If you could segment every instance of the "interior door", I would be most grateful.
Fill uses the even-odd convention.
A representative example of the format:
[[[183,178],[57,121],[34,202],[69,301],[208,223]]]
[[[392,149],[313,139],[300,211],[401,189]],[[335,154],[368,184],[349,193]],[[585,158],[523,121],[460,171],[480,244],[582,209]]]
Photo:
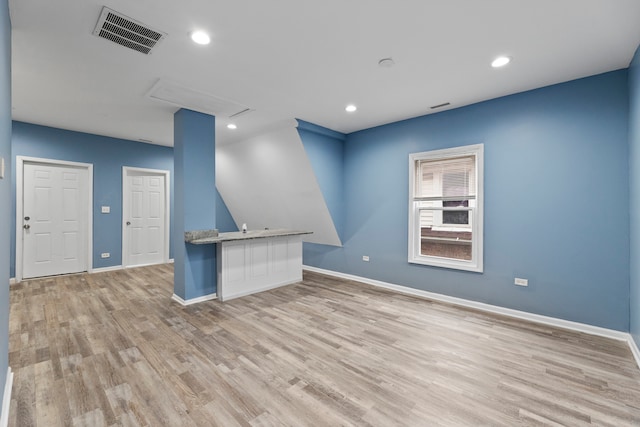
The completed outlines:
[[[30,278],[87,271],[88,197],[88,169],[47,164],[25,163],[23,170],[23,278]]]
[[[126,266],[132,266],[165,263],[165,239],[169,239],[165,234],[166,211],[165,206],[165,176],[142,171],[128,171],[126,176],[127,184],[125,195],[128,203],[124,203],[125,234],[126,232]]]

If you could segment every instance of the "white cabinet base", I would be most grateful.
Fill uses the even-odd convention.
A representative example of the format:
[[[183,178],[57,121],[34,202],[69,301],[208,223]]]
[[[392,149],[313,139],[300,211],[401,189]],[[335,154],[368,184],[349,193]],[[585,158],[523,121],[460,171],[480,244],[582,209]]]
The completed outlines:
[[[298,235],[239,240],[217,243],[217,295],[220,300],[224,301],[239,297],[298,282],[302,280],[302,237]]]

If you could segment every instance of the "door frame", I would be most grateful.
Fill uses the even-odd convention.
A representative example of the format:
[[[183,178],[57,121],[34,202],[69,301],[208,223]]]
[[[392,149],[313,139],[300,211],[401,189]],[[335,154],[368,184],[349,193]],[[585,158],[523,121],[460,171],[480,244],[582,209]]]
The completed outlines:
[[[165,228],[164,232],[165,236],[164,243],[163,263],[170,263],[170,170],[142,168],[137,167],[123,166],[122,183],[122,216],[121,220],[122,234],[122,246],[121,250],[122,256],[122,264],[123,268],[130,268],[129,264],[127,247],[129,243],[126,228],[126,221],[125,214],[129,208],[129,202],[127,196],[129,188],[127,179],[129,176],[130,172],[140,173],[157,176],[162,176],[164,179],[164,191],[165,201],[164,205],[165,215]]]
[[[64,166],[87,170],[88,174],[87,196],[86,251],[86,262],[87,272],[91,273],[93,270],[93,164],[42,158],[23,156],[16,156],[16,213],[15,224],[16,228],[15,249],[15,279],[17,284],[23,279],[23,245],[22,222],[24,215],[23,211],[24,205],[24,164],[41,164],[55,166]]]

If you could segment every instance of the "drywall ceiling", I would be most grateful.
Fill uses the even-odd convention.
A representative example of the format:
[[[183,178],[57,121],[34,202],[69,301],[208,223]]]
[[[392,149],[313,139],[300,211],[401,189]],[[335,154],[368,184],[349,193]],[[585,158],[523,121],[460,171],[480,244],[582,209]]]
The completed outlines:
[[[225,127],[232,119],[218,114],[216,130],[219,144],[241,139],[295,117],[345,133],[582,77],[627,67],[640,40],[640,0],[547,0],[525,1],[501,0],[398,0],[330,0],[307,2],[296,0],[249,1],[153,0],[11,0],[10,8],[12,20],[13,76],[13,119],[22,121],[109,136],[173,146],[173,114],[178,107],[145,96],[159,80],[255,110],[234,119],[239,128],[232,132]],[[167,34],[149,56],[92,35],[103,5]],[[194,45],[188,34],[198,28],[209,32],[213,41],[207,46]],[[501,69],[491,69],[490,62],[499,54],[513,57],[512,63]],[[378,67],[378,60],[392,56],[396,65],[389,68]],[[358,111],[349,115],[343,109],[349,102],[358,105]],[[434,111],[429,107],[448,102],[450,106]]]

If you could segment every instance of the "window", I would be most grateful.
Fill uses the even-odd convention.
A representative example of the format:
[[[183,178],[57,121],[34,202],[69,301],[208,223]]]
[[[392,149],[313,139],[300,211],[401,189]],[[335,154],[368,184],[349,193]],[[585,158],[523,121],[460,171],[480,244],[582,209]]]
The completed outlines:
[[[409,262],[479,272],[483,272],[483,144],[410,154],[409,258]]]

